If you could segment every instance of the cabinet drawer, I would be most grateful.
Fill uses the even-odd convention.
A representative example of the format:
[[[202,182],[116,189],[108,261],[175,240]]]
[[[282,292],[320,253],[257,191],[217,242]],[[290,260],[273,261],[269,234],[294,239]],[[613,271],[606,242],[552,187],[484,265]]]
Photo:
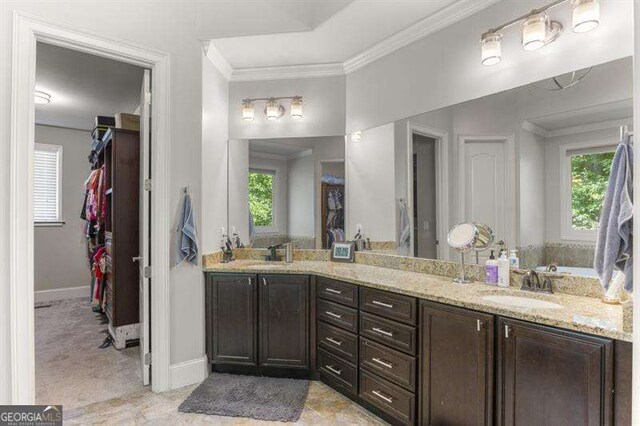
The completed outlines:
[[[321,347],[346,360],[353,363],[357,363],[358,344],[357,335],[351,333],[330,325],[322,321],[318,321],[318,336],[317,334],[318,343]]]
[[[414,357],[404,354],[372,341],[361,337],[360,340],[360,367],[375,373],[405,388],[412,392],[415,392],[416,376],[416,361]]]
[[[417,302],[415,298],[408,296],[401,295],[385,291],[362,287],[360,290],[360,309],[388,318],[403,322],[409,324],[415,325],[417,321]]]
[[[317,299],[317,318],[357,334],[358,329],[357,324],[358,321],[356,309],[351,308],[321,299]]]
[[[323,377],[331,384],[333,384],[346,391],[355,395],[357,395],[358,376],[357,371],[357,367],[322,349],[318,349],[318,369]]]
[[[416,331],[414,327],[409,326],[393,321],[363,312],[360,312],[360,334],[373,340],[387,345],[391,347],[415,356],[416,350]]]
[[[355,308],[357,307],[358,295],[358,288],[356,285],[330,279],[321,277],[317,277],[317,297],[323,298]]]
[[[359,383],[360,391],[359,396],[363,399],[377,407],[403,424],[411,425],[415,423],[415,398],[413,394],[390,382],[365,371],[361,369]]]

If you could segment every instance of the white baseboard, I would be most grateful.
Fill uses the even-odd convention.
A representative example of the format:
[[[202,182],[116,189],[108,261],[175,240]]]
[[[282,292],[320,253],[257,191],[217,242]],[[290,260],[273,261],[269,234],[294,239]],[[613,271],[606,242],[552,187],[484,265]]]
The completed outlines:
[[[191,360],[176,364],[170,366],[170,389],[175,389],[201,382],[208,376],[207,359],[206,355],[197,359]]]
[[[35,291],[34,298],[35,303],[46,302],[68,299],[76,298],[85,297],[89,298],[90,294],[90,286],[80,286],[78,287],[71,287],[58,289]]]

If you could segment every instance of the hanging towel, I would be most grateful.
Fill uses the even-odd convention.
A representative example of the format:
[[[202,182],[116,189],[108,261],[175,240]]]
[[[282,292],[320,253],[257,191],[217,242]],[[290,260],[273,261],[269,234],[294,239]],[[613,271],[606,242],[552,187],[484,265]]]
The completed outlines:
[[[633,149],[628,136],[618,145],[613,161],[607,189],[601,213],[597,242],[595,249],[594,267],[604,288],[608,289],[613,273],[614,266],[625,274],[625,290],[629,292],[633,291],[632,254],[633,185]]]
[[[404,200],[400,200],[400,228],[399,247],[405,248],[410,246],[410,223],[407,205]]]
[[[256,233],[255,224],[251,210],[251,208],[249,205],[249,235],[250,245],[253,245],[255,238]]]
[[[195,224],[195,218],[190,195],[187,191],[184,195],[181,215],[176,232],[176,265],[185,260],[195,265],[198,265],[198,245],[197,232]]]

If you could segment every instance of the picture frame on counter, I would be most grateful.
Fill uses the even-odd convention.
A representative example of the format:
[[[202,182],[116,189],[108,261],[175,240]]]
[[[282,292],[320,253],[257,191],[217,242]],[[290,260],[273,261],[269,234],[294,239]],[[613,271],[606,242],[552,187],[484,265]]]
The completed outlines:
[[[347,241],[345,242],[336,242],[332,243],[331,254],[331,261],[338,262],[353,263],[355,259],[355,241]]]

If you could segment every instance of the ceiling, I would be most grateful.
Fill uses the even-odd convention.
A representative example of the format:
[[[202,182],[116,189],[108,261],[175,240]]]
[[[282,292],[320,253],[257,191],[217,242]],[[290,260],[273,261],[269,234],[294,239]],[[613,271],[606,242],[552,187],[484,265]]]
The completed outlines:
[[[249,149],[250,153],[258,153],[275,155],[285,157],[294,157],[313,149],[317,138],[309,137],[311,138],[292,138],[270,139],[253,139],[249,141]]]
[[[633,100],[631,98],[621,101],[598,105],[551,115],[526,120],[547,131],[551,131],[587,125],[595,123],[613,121],[626,119],[630,119],[633,114]]]
[[[87,130],[93,129],[95,115],[113,116],[117,112],[133,113],[139,105],[143,68],[68,49],[42,43],[37,44],[36,89],[51,94],[51,103],[42,105],[36,103],[35,122],[39,124]]]
[[[304,22],[308,29],[268,34],[212,38],[212,44],[219,53],[233,70],[274,67],[283,67],[299,65],[341,64],[417,25],[424,24],[420,31],[425,31],[464,17],[466,13],[475,12],[496,2],[493,0],[373,0],[329,1],[323,2],[308,0],[304,2],[282,2],[280,10],[286,9],[296,23]],[[437,22],[424,22],[430,17],[437,18]],[[401,40],[396,40],[395,48],[400,47]]]

